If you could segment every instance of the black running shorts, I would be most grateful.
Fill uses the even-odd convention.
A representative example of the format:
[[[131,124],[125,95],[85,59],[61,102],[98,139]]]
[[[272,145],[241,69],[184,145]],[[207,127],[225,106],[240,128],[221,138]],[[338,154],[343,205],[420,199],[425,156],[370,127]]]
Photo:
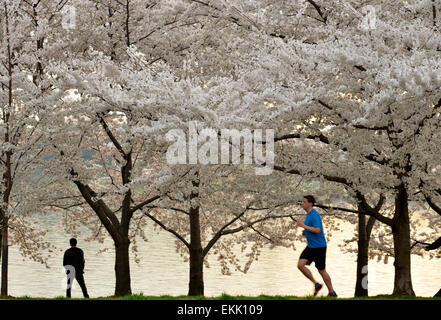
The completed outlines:
[[[300,259],[304,259],[308,260],[307,266],[308,265],[315,261],[315,265],[318,270],[325,270],[326,252],[327,247],[313,248],[306,247],[303,251],[300,256]]]

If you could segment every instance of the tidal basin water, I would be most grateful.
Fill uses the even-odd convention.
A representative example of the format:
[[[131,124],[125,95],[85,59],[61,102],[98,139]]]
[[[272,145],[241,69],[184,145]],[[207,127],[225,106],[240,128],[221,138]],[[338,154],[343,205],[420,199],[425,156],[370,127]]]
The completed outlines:
[[[214,255],[209,257],[210,268],[204,268],[205,292],[206,296],[217,296],[225,293],[233,295],[292,295],[303,296],[312,294],[312,284],[300,272],[296,266],[298,258],[306,243],[298,242],[295,250],[284,248],[265,248],[258,260],[254,262],[246,275],[233,269],[232,275],[222,275],[220,265]],[[175,237],[164,231],[157,232],[149,224],[148,242],[138,241],[138,247],[140,262],[136,263],[131,253],[131,278],[132,292],[147,295],[187,295],[188,285],[189,264],[175,251]],[[69,247],[68,242],[71,235],[66,233],[61,225],[61,218],[54,214],[49,214],[42,219],[50,231],[46,237],[59,249],[48,259],[49,267],[22,257],[16,246],[10,246],[9,285],[9,294],[13,296],[54,297],[66,295],[62,285],[65,278],[62,263],[63,252]],[[84,276],[90,297],[113,296],[115,280],[113,243],[109,237],[103,244],[96,242],[85,242],[80,235],[78,246],[84,250],[86,263]],[[327,261],[327,269],[332,279],[334,287],[340,297],[353,297],[356,278],[356,255],[342,252],[339,247],[343,240],[352,238],[353,227],[348,227],[344,232],[334,233],[328,244]],[[412,255],[412,273],[413,287],[417,296],[433,296],[441,287],[441,259],[437,258],[430,259]],[[369,261],[369,295],[392,294],[394,276],[393,259],[389,259],[388,263]],[[72,297],[82,297],[81,291],[76,282],[72,292]],[[311,269],[316,279],[322,279],[312,264]],[[327,295],[327,288],[321,290],[321,295]],[[99,253],[104,247],[110,250]]]

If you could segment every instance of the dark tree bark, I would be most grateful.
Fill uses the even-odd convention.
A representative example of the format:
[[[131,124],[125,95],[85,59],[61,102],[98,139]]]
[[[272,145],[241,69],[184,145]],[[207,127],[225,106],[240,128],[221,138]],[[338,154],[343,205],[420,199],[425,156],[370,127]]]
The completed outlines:
[[[369,260],[368,256],[369,248],[369,244],[372,228],[376,220],[374,217],[370,217],[366,223],[366,219],[365,215],[359,215],[358,228],[358,241],[357,264],[357,275],[355,292],[354,296],[357,297],[368,296],[368,266]]]
[[[131,288],[130,265],[129,255],[129,251],[130,241],[124,241],[118,244],[115,243],[115,251],[116,255],[115,260],[115,274],[116,278],[115,291],[115,296],[121,296],[128,295],[132,293]]]
[[[412,285],[411,276],[411,255],[410,232],[410,225],[408,205],[409,200],[407,191],[403,182],[397,188],[397,192],[395,196],[395,209],[393,218],[391,219],[381,215],[378,211],[368,206],[364,197],[364,196],[358,193],[359,202],[363,210],[368,212],[369,215],[384,223],[392,228],[393,239],[394,243],[394,267],[395,271],[394,280],[394,286],[393,295],[408,296],[415,296]]]
[[[2,217],[2,258],[1,283],[0,296],[4,297],[8,295],[8,221],[7,212],[5,212],[8,208],[12,185],[11,163],[12,151],[7,151],[1,154],[5,155],[4,166],[5,171],[2,178],[2,181],[4,189],[2,196],[3,205],[0,209],[0,217]],[[12,63],[12,53],[10,41],[9,20],[7,4],[5,1],[4,5],[5,13],[5,28],[7,41],[7,66],[9,79],[8,84],[8,107],[3,109],[3,123],[6,124],[6,128],[4,136],[4,143],[11,143],[9,132],[10,128],[10,110],[12,110],[13,94],[12,86],[13,86],[12,78],[13,74]]]
[[[202,247],[200,229],[199,204],[194,205],[193,201],[199,197],[198,186],[199,188],[199,178],[197,173],[195,178],[192,182],[194,189],[190,195],[190,209],[189,213],[190,225],[190,244],[189,248],[190,262],[189,289],[188,294],[190,296],[204,295],[203,265],[204,256]]]
[[[2,230],[2,219],[0,216],[0,263],[2,259],[1,260],[2,254],[2,243],[3,243],[2,239],[3,237],[1,236],[3,228]]]
[[[366,217],[363,215],[359,215],[358,220],[358,241],[357,264],[357,273],[355,293],[354,296],[357,297],[364,296],[368,296],[368,289],[366,280],[364,280],[367,276],[368,256],[368,252],[369,242],[366,230]]]
[[[203,260],[202,247],[197,245],[190,246],[190,272],[189,287],[188,296],[195,296],[204,295],[204,290],[203,267]]]
[[[408,207],[408,195],[404,184],[401,184],[398,188],[398,192],[395,199],[395,211],[392,228],[394,243],[394,263],[395,273],[393,294],[403,296],[415,296],[415,294],[412,286],[411,275],[411,255],[410,232],[410,227]]]
[[[1,254],[2,254],[1,264],[2,268],[1,277],[1,287],[0,296],[5,297],[8,295],[8,222],[6,218],[3,219],[2,228],[2,232],[1,236],[2,240],[2,250]]]
[[[359,193],[357,194],[359,218],[358,223],[358,242],[357,265],[357,275],[355,293],[355,297],[364,296],[368,296],[368,267],[369,259],[368,255],[369,251],[369,243],[372,230],[374,225],[377,220],[375,216],[379,217],[381,216],[379,212],[383,205],[386,198],[381,194],[379,200],[375,207],[371,207],[367,202],[364,196]],[[366,223],[366,218],[365,214],[360,214],[362,212],[371,213]],[[385,220],[384,223],[392,224],[392,220]]]

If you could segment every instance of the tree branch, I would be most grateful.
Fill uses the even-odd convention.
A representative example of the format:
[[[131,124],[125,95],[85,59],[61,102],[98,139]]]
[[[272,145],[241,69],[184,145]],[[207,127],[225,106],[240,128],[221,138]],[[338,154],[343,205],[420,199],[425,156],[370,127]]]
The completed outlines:
[[[432,201],[431,197],[430,197],[423,192],[424,198],[425,196],[426,201],[429,205],[437,214],[441,215],[441,207],[440,207]]]
[[[327,21],[327,18],[323,13],[320,6],[314,1],[312,0],[305,0],[308,2],[313,6],[321,18],[323,20],[317,20],[323,22],[325,25]]]
[[[183,213],[187,215],[189,215],[189,212],[186,211],[182,209],[173,207],[168,208],[156,206],[145,206],[148,208],[154,208],[166,210],[170,210],[169,209],[174,211]]]
[[[222,234],[224,230],[242,217],[247,211],[250,208],[251,202],[250,202],[243,211],[236,216],[223,226],[219,229],[203,250],[203,256],[205,256],[217,241],[223,234]]]
[[[99,120],[106,133],[114,145],[117,150],[121,153],[124,158],[124,160],[127,156],[121,145],[115,137],[108,126],[103,117],[103,115],[98,114]]]
[[[269,215],[253,221],[241,226],[234,229],[224,230],[222,233],[222,235],[224,235],[236,233],[241,231],[246,228],[250,227],[256,224],[267,220],[274,219],[283,218],[292,217],[292,215]]]
[[[162,228],[167,231],[171,233],[175,236],[188,248],[190,248],[190,244],[178,233],[174,230],[170,228],[169,228],[163,223],[159,220],[153,216],[146,212],[143,212],[144,215],[148,217],[152,220]]]
[[[89,186],[84,184],[77,179],[72,180],[77,186],[79,190],[83,197],[90,206],[95,212],[114,240],[115,242],[119,242],[120,238],[119,230],[120,223],[115,215],[108,207],[102,199],[95,201],[94,199],[97,195]],[[70,172],[73,177],[77,175],[73,169]]]
[[[336,176],[324,175],[323,175],[323,178],[329,181],[334,182],[340,183],[349,186],[353,184],[346,180],[348,179]],[[302,175],[299,170],[293,169],[289,169],[276,165],[275,164],[273,169],[279,171],[290,174]],[[263,166],[266,164],[264,163],[261,165]]]
[[[393,219],[386,217],[382,215],[377,211],[375,210],[378,206],[384,202],[384,199],[382,199],[382,195],[380,196],[380,200],[376,207],[376,208],[374,208],[370,207],[366,200],[365,196],[361,194],[357,189],[356,191],[356,197],[361,209],[363,210],[364,214],[375,217],[377,220],[387,225],[392,227],[393,223]]]
[[[143,207],[152,202],[160,198],[160,196],[158,195],[155,196],[146,200],[135,206],[130,208],[129,212],[132,214],[136,211],[143,208]]]
[[[331,145],[329,138],[322,133],[315,135],[309,135],[304,138],[310,140],[314,140],[318,139],[321,142],[328,145]],[[274,138],[274,142],[282,141],[292,139],[301,139],[301,135],[299,134],[287,134]],[[372,153],[371,154],[362,156],[365,158],[365,159],[376,163],[382,165],[388,164],[389,160],[388,159],[382,160],[377,160],[376,157],[378,156]],[[348,149],[345,147],[339,149],[344,152],[348,152]],[[266,141],[262,141],[262,144],[266,144]]]

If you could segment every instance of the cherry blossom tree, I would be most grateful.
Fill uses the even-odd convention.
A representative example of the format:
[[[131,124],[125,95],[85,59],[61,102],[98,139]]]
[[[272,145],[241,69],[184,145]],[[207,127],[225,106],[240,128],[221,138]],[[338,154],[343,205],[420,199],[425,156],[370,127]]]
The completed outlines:
[[[96,227],[99,234],[102,224],[114,240],[116,253],[115,270],[116,278],[115,295],[131,294],[129,258],[129,234],[130,222],[135,211],[158,198],[157,194],[138,200],[131,188],[131,184],[139,188],[143,183],[152,184],[146,176],[148,169],[144,167],[157,155],[147,153],[149,143],[142,135],[142,128],[149,128],[149,122],[157,122],[148,111],[143,109],[145,101],[137,104],[139,84],[144,87],[150,81],[155,81],[156,71],[151,71],[151,80],[145,77],[149,71],[142,72],[136,62],[137,51],[132,48],[134,44],[150,48],[149,38],[152,34],[177,22],[179,18],[164,22],[159,16],[166,19],[166,10],[172,10],[169,15],[173,18],[174,12],[169,3],[164,1],[156,11],[155,3],[147,4],[143,1],[128,1],[124,4],[117,1],[70,1],[67,15],[74,13],[61,37],[55,37],[53,47],[71,59],[71,63],[64,63],[59,59],[54,60],[49,71],[54,80],[53,85],[63,92],[64,96],[52,110],[54,123],[46,128],[52,134],[46,138],[52,148],[53,156],[47,169],[58,165],[60,182],[54,193],[52,207],[78,209],[80,221],[87,222],[95,218],[92,228]],[[87,163],[83,162],[82,153],[84,149],[92,151],[95,156]],[[94,212],[95,216],[84,214],[81,206],[86,203]],[[159,60],[152,50],[141,55],[153,59],[146,64]],[[161,48],[171,40],[162,33],[161,43],[157,43]],[[68,183],[73,184],[80,194],[82,201],[78,202],[78,196]],[[76,89],[80,97],[76,99],[71,97],[72,89]],[[156,187],[143,190],[144,197]],[[163,71],[162,75],[168,81],[172,80]],[[147,31],[139,26],[147,26],[153,29]],[[64,131],[67,124],[71,132]],[[127,68],[129,75],[124,79]],[[177,53],[183,49],[176,48]]]
[[[277,110],[273,102],[277,100],[277,94],[282,94],[274,79],[267,81],[265,73],[261,72],[261,66],[256,66],[253,61],[258,60],[263,61],[266,67],[275,71],[274,75],[279,81],[278,70],[272,64],[271,55],[265,56],[271,49],[262,53],[260,49],[272,46],[266,42],[265,37],[283,39],[293,36],[301,38],[316,31],[318,36],[323,33],[320,29],[326,22],[328,13],[314,1],[306,1],[295,3],[283,1],[271,2],[267,1],[251,2],[235,1],[227,3],[223,2],[216,3],[205,1],[188,1],[197,5],[196,9],[199,14],[212,18],[223,27],[228,24],[244,40],[240,47],[235,48],[236,55],[226,61],[235,61],[235,70],[239,69],[248,76],[250,85],[246,86],[248,95],[252,95],[255,103],[261,103],[269,106],[260,117],[263,119],[268,118],[269,113]],[[359,262],[360,268],[359,279],[357,283],[361,284],[362,277],[361,270],[367,263],[363,257],[363,252],[367,252],[367,239],[361,243]],[[303,101],[307,87],[297,91],[294,101]],[[279,128],[290,128],[291,124],[280,117],[276,123]],[[360,230],[364,230],[363,223],[364,216],[360,216]],[[282,134],[275,141],[282,141],[286,138]],[[274,118],[271,119],[266,126],[274,125]],[[315,28],[310,28],[311,23],[319,26]],[[253,51],[258,53],[254,56],[248,54]],[[205,61],[204,69],[210,69]],[[264,92],[266,96],[261,96],[260,92]],[[225,34],[218,31],[216,34]],[[359,237],[364,237],[362,232]],[[304,38],[302,41],[308,42]]]
[[[136,20],[137,9],[153,16],[158,14],[154,5],[143,8],[144,2],[128,2],[128,6],[121,7],[113,2],[96,2],[96,11],[89,2],[76,4],[85,14],[78,18],[87,21],[96,17],[97,29],[91,29],[89,24],[76,21],[80,28],[66,35],[69,61],[54,61],[47,70],[54,78],[53,86],[63,91],[65,95],[52,109],[54,120],[46,129],[51,134],[47,138],[54,154],[47,170],[64,181],[54,193],[60,199],[66,199],[73,190],[65,185],[73,182],[84,200],[57,206],[75,208],[87,203],[99,219],[98,225],[103,225],[115,241],[116,257],[116,296],[130,293],[129,245],[130,221],[136,211],[159,198],[167,189],[163,185],[171,185],[183,178],[179,172],[168,172],[163,159],[158,161],[163,154],[153,148],[157,140],[164,140],[169,129],[187,128],[189,119],[203,119],[205,125],[222,129],[230,120],[233,113],[237,122],[258,123],[242,110],[235,110],[236,104],[229,103],[231,91],[241,87],[244,80],[220,75],[210,78],[210,84],[191,63],[192,55],[183,61],[177,59],[184,49],[169,50],[167,43],[181,35],[191,40],[195,22],[183,20],[190,11],[179,9],[178,2],[171,2],[175,7],[167,7],[168,2],[161,3],[159,11],[165,19],[153,19],[150,25],[151,33],[144,37],[139,34],[140,30],[131,26]],[[158,46],[164,48],[162,52],[151,51],[149,46],[143,44],[154,37],[159,32]],[[87,162],[82,161],[83,149],[94,150],[93,158]],[[179,22],[184,24],[179,28],[173,28],[172,24]],[[168,16],[174,17],[170,23],[164,23]],[[83,221],[90,222],[91,215],[83,217]],[[74,49],[73,44],[78,45],[82,50]],[[265,106],[256,106],[252,109],[263,109]],[[177,34],[173,35],[169,29],[176,30]],[[71,195],[74,200],[78,195]],[[121,28],[121,21],[125,22]]]
[[[22,1],[1,1],[0,5],[1,27],[0,35],[1,43],[0,51],[1,119],[1,158],[0,162],[2,175],[1,189],[1,196],[2,204],[0,210],[1,232],[1,256],[2,262],[1,295],[8,296],[8,246],[17,244],[22,254],[42,263],[46,263],[47,257],[43,256],[42,251],[52,251],[55,247],[43,239],[47,230],[44,231],[33,218],[33,213],[38,213],[45,207],[41,205],[45,194],[45,190],[51,183],[51,179],[41,175],[38,167],[47,155],[43,141],[44,133],[44,124],[47,119],[45,103],[51,104],[51,98],[57,99],[44,81],[42,62],[44,58],[42,37],[45,33],[36,14],[37,2],[33,5]]]
[[[431,2],[418,3],[418,9],[411,5],[380,2],[375,3],[382,8],[377,11],[375,27],[360,24],[361,6],[354,3],[337,1],[321,6],[321,11],[327,13],[320,32],[316,29],[304,38],[290,37],[269,39],[273,44],[266,49],[267,59],[263,53],[258,54],[263,59],[261,71],[267,70],[262,78],[285,89],[275,93],[274,104],[280,111],[282,121],[293,125],[284,125],[280,133],[288,139],[298,140],[304,143],[291,143],[291,151],[278,152],[280,169],[286,172],[311,175],[346,185],[363,210],[390,227],[393,235],[395,267],[394,294],[405,295],[414,295],[411,282],[410,255],[411,242],[408,204],[410,200],[426,201],[422,193],[425,181],[439,182],[431,172],[435,163],[439,163],[439,148],[435,147],[433,153],[426,150],[425,143],[432,138],[431,132],[437,127],[441,101],[439,96],[440,78],[439,34],[435,32]],[[393,217],[383,216],[369,206],[365,196],[371,191],[386,197],[392,196],[395,204]],[[271,60],[272,68],[268,67]]]
[[[394,294],[413,295],[410,264],[412,217],[416,216],[409,208],[409,201],[418,201],[439,213],[439,135],[440,37],[437,31],[437,7],[430,1],[376,1],[367,3],[356,1],[227,1],[182,0],[150,1],[72,0],[55,3],[48,1],[18,1],[28,22],[35,29],[32,41],[39,54],[28,61],[33,86],[43,87],[52,95],[43,108],[52,119],[45,123],[44,145],[49,147],[52,158],[41,166],[45,173],[55,178],[47,205],[71,210],[100,239],[109,234],[115,242],[115,295],[131,294],[129,255],[130,243],[141,229],[133,229],[132,222],[146,216],[177,237],[179,250],[184,255],[189,254],[190,268],[189,294],[203,294],[203,261],[212,249],[218,254],[225,270],[227,255],[238,269],[246,270],[264,241],[287,244],[293,238],[285,215],[272,217],[270,213],[285,203],[281,187],[275,181],[283,173],[321,181],[322,189],[316,196],[329,202],[336,198],[324,182],[344,186],[358,216],[359,260],[358,275],[366,259],[373,218],[388,227],[395,264]],[[232,170],[229,166],[172,166],[163,159],[167,148],[166,134],[173,129],[188,130],[190,121],[199,121],[201,128],[276,129],[276,172],[265,179],[241,170],[230,191],[234,196],[234,207],[222,207],[229,197],[219,185],[219,171]],[[241,269],[230,247],[233,243],[255,239],[247,265]],[[393,210],[391,214],[381,208],[386,199],[393,199]],[[258,193],[252,203],[244,196],[251,190]],[[280,190],[272,198],[260,191],[264,190]],[[272,207],[256,202],[258,198],[270,200]],[[59,32],[43,33],[50,26]],[[93,155],[84,160],[84,150]],[[45,66],[41,54],[49,60]],[[372,249],[381,245],[374,241]]]
[[[280,129],[278,141],[296,140],[304,143],[292,143],[290,152],[285,144],[277,153],[281,165],[275,169],[294,174],[317,176],[346,186],[360,210],[390,227],[394,238],[395,277],[394,294],[413,295],[410,272],[410,246],[409,200],[428,202],[435,211],[439,212],[439,208],[431,199],[438,196],[439,180],[435,166],[439,161],[439,150],[436,136],[439,113],[439,35],[436,31],[438,9],[433,1],[408,1],[401,3],[379,1],[366,3],[355,1],[336,1],[324,4],[314,1],[284,2],[246,2],[237,1],[219,4],[193,0],[213,16],[216,13],[242,29],[244,34],[254,32],[262,35],[259,50],[250,45],[247,58],[248,62],[241,65],[244,71],[253,70],[256,92],[262,88],[271,88],[272,97],[265,92],[271,110],[281,113],[276,122]],[[377,206],[368,204],[367,197],[372,192],[378,198],[392,197],[395,203],[394,214],[390,217],[379,214]],[[428,141],[432,142],[430,152],[424,146]],[[266,123],[274,124],[274,117]],[[360,228],[365,224],[360,220]]]

